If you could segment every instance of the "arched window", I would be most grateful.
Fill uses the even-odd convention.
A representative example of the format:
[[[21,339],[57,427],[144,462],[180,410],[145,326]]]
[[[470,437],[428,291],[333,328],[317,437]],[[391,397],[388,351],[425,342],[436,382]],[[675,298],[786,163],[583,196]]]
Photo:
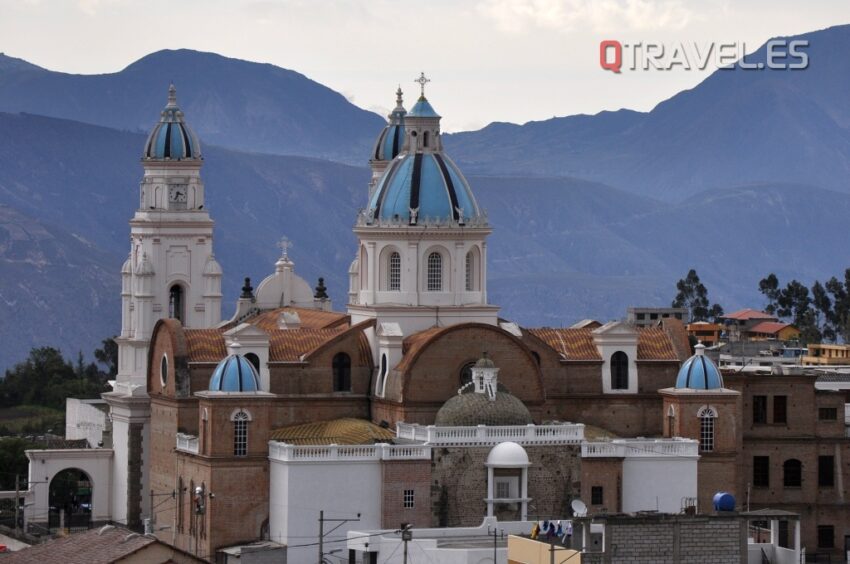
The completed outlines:
[[[441,254],[437,252],[433,252],[429,254],[427,261],[427,291],[442,291],[442,264],[443,260]]]
[[[259,373],[260,369],[260,361],[258,355],[254,353],[248,353],[244,355],[247,360],[254,366],[255,370]]]
[[[676,411],[674,405],[669,405],[667,412],[668,435],[672,437],[675,433],[675,423]]]
[[[333,389],[335,392],[351,390],[351,360],[349,355],[343,352],[335,354],[332,361],[333,379]]]
[[[800,460],[794,459],[788,459],[783,464],[783,483],[785,488],[797,488],[801,487],[802,477],[802,465]]]
[[[472,382],[472,369],[475,365],[475,361],[466,363],[461,369],[460,374],[460,386],[462,387],[471,382]]]
[[[466,254],[465,263],[465,287],[466,291],[474,291],[474,257],[472,251],[471,251]]]
[[[712,452],[714,449],[715,435],[715,420],[717,417],[717,412],[711,406],[705,406],[699,410],[697,415],[700,420],[700,451],[705,452]]]
[[[391,291],[399,291],[401,286],[401,260],[399,252],[392,252],[389,257],[388,264],[388,274],[387,289]]]
[[[622,351],[616,351],[611,357],[610,365],[611,375],[611,389],[616,390],[624,390],[629,388],[629,377],[628,356]]]
[[[378,388],[375,394],[383,398],[386,379],[388,368],[388,359],[386,353],[381,355],[380,370],[378,381]]]
[[[429,145],[429,132],[427,131],[425,131],[423,135],[423,145],[426,149]]]
[[[250,416],[244,411],[240,410],[234,414],[231,418],[233,422],[234,432],[234,456],[247,456],[248,434],[248,423],[250,420]]]
[[[176,319],[182,323],[184,320],[184,299],[182,286],[178,284],[174,284],[169,291],[169,317]]]

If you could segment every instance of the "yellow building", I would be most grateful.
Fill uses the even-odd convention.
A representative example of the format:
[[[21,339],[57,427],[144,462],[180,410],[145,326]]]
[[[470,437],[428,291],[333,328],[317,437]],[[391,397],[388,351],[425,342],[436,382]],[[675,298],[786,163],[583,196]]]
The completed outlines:
[[[763,321],[753,326],[745,332],[747,337],[750,341],[765,340],[774,340],[782,342],[798,339],[801,332],[795,326],[786,323],[771,321]]]
[[[508,538],[508,564],[550,564],[550,562],[576,564],[582,563],[581,553],[575,550],[561,546],[557,542],[553,544],[511,534]]]
[[[811,344],[807,346],[808,350],[808,354],[802,357],[802,365],[850,365],[850,345],[834,344]]]
[[[713,347],[720,343],[721,338],[721,334],[724,330],[724,325],[721,324],[698,321],[686,325],[687,334],[693,337],[707,347]]]

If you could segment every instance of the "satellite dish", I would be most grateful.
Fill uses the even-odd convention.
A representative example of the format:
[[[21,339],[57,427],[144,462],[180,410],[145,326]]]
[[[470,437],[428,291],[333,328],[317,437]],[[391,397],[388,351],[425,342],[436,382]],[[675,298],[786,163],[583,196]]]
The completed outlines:
[[[586,516],[587,512],[587,508],[584,502],[579,499],[576,499],[571,502],[571,507],[576,517],[582,517]]]

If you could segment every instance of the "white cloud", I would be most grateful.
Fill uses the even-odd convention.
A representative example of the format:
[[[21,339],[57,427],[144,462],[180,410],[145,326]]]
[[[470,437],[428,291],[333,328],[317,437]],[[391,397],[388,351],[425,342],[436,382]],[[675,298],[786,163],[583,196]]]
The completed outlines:
[[[693,16],[692,12],[683,6],[681,0],[481,0],[477,6],[479,12],[494,21],[500,30],[512,33],[521,33],[533,28],[566,31],[588,28],[594,31],[642,31],[660,29],[682,29]]]

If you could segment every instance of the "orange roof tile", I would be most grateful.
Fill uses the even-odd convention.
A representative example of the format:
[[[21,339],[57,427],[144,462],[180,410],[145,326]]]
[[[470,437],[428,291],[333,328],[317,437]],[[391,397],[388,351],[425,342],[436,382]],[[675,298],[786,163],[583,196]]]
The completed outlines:
[[[790,324],[780,322],[766,321],[753,326],[748,332],[753,333],[772,334],[776,334],[787,327],[794,327]]]
[[[755,309],[747,308],[728,314],[721,316],[722,318],[742,320],[761,319],[776,319],[775,316]]]
[[[602,360],[593,340],[591,328],[551,328],[545,327],[529,329],[527,330],[540,339],[557,352],[561,354],[568,360]]]
[[[678,361],[679,359],[675,349],[667,333],[660,327],[647,327],[638,330],[638,347],[637,354],[638,360],[671,360]]]
[[[327,445],[331,444],[344,445],[361,445],[374,444],[380,442],[390,442],[395,438],[395,434],[391,431],[366,420],[353,418],[343,418],[334,420],[313,422],[288,426],[272,431],[270,439],[296,445]]]
[[[269,358],[270,362],[296,362],[312,353],[333,339],[351,329],[349,316],[339,313],[288,307],[265,311],[246,319],[242,322],[254,325],[269,334],[270,343]],[[218,328],[206,329],[185,329],[189,362],[220,362],[227,354],[223,332],[233,328],[235,324],[228,324]],[[297,329],[278,329],[278,317],[285,311],[297,311],[302,325]],[[365,336],[361,331],[358,345],[361,364],[369,364],[371,360],[371,353]]]

